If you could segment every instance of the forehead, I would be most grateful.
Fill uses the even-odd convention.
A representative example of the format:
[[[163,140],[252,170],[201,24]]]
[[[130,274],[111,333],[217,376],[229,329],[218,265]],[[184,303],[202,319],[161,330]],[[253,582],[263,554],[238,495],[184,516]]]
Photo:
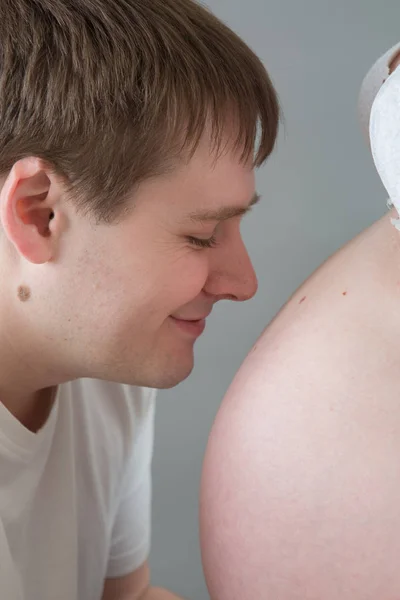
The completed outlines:
[[[242,161],[241,153],[228,147],[220,156],[216,157],[207,142],[202,140],[193,156],[189,159],[182,161],[167,173],[145,182],[137,189],[134,214],[138,215],[138,211],[169,220],[180,220],[196,211],[216,210],[227,206],[231,207],[244,208],[248,206],[255,194],[255,174],[252,160]]]
[[[255,176],[252,158],[244,161],[240,151],[227,144],[224,150],[217,157],[207,140],[203,139],[193,156],[176,170],[176,181],[182,185],[192,189],[195,196],[205,196],[221,200],[225,197],[232,200],[233,197],[247,196],[249,202],[254,192]]]

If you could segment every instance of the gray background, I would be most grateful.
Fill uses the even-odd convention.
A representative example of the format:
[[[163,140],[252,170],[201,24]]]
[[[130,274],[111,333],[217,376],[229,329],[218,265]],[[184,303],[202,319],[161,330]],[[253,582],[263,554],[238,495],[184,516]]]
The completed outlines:
[[[400,39],[400,0],[208,0],[211,9],[246,40],[263,60],[279,93],[285,119],[276,153],[258,174],[258,189],[264,200],[243,223],[243,234],[259,277],[260,288],[256,299],[244,304],[222,303],[214,310],[205,334],[196,347],[196,367],[191,377],[176,389],[160,393],[156,429],[156,447],[154,463],[154,512],[152,566],[154,583],[169,587],[189,600],[202,600],[208,597],[202,574],[198,537],[198,493],[202,462],[210,428],[224,394],[242,361],[260,333],[296,288],[315,268],[344,243],[385,213],[386,194],[375,171],[370,154],[359,129],[357,117],[357,100],[362,79],[375,60]]]

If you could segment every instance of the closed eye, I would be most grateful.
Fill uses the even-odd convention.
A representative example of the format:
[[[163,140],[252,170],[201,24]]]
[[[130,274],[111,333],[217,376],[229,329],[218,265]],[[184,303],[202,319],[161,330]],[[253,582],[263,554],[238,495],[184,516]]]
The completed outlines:
[[[213,248],[217,245],[217,241],[215,236],[211,236],[213,237],[207,239],[192,237],[193,236],[188,236],[187,238],[190,244],[191,244],[197,247],[204,248]]]

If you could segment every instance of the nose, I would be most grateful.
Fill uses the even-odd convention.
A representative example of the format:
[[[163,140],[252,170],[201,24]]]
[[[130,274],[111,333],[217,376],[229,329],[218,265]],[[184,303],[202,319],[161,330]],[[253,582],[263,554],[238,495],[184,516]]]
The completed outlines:
[[[208,294],[213,296],[216,301],[225,299],[242,302],[249,300],[254,297],[258,289],[258,282],[256,274],[247,250],[241,238],[233,248],[231,244],[222,249],[214,249],[211,260],[209,275],[204,291]]]

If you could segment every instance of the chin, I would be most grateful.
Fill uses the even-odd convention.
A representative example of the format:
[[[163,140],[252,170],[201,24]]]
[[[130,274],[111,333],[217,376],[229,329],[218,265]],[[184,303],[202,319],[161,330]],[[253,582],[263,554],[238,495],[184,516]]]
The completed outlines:
[[[193,363],[189,366],[183,369],[183,364],[180,369],[175,369],[168,372],[167,371],[156,373],[151,377],[149,377],[149,383],[145,387],[160,389],[171,389],[175,387],[181,383],[189,377],[193,370]]]
[[[173,388],[181,383],[190,376],[194,367],[194,359],[193,354],[190,356],[186,355],[179,360],[178,356],[171,360],[174,357],[168,356],[166,360],[151,360],[146,364],[142,364],[139,369],[132,371],[128,371],[116,373],[114,372],[111,377],[105,377],[103,378],[124,384],[159,389],[169,389]]]
[[[148,363],[147,376],[148,374],[146,387],[161,389],[171,389],[178,385],[188,378],[192,372],[194,367],[194,353],[193,346],[189,349],[186,347],[184,351],[167,351],[159,354],[155,359]]]

